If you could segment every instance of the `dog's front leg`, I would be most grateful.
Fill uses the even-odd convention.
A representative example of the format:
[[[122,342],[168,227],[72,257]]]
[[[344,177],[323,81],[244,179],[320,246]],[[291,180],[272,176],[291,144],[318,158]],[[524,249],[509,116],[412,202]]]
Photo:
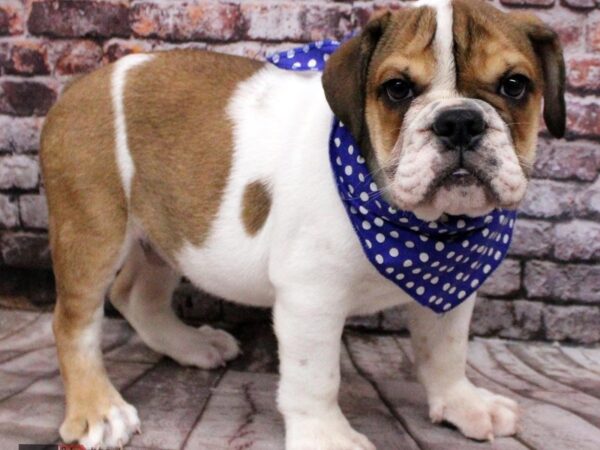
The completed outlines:
[[[409,306],[409,326],[417,370],[417,376],[426,389],[429,405],[430,418],[434,423],[445,421],[453,423],[465,436],[479,440],[491,439],[495,436],[507,436],[515,433],[518,415],[517,404],[512,400],[475,386],[468,380],[465,373],[467,354],[469,326],[476,295],[472,295],[468,300],[448,313],[439,316],[427,308],[415,303]]]
[[[340,353],[341,337],[346,315],[342,308],[336,308],[332,302],[331,293],[302,289],[279,292],[274,310],[275,331],[278,339],[281,377],[278,395],[278,404],[285,421],[287,450],[371,450],[375,448],[365,436],[353,430],[341,411],[337,400],[340,381]]]

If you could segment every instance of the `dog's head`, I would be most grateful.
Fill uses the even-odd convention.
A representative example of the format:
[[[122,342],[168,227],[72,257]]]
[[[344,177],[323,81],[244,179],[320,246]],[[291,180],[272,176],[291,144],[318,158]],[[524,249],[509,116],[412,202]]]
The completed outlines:
[[[544,117],[547,128],[553,136],[562,137],[565,129],[564,66],[561,47],[557,35],[532,15],[502,12],[480,0],[430,0],[393,13],[388,12],[369,22],[361,34],[345,42],[330,58],[323,76],[325,94],[334,113],[347,125],[364,152],[372,172],[388,200],[402,209],[410,210],[423,219],[434,220],[444,213],[452,214],[483,215],[495,207],[516,208],[524,196],[529,171],[534,159],[542,97],[544,101]]]

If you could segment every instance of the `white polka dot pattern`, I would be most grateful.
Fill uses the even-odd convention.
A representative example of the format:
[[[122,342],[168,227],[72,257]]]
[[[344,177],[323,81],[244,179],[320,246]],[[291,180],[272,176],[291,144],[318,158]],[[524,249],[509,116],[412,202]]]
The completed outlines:
[[[497,268],[507,253],[511,241],[516,212],[498,209],[485,216],[473,218],[464,216],[443,216],[438,222],[426,222],[419,219],[410,212],[398,210],[382,198],[356,142],[342,122],[335,118],[330,138],[330,159],[334,177],[340,196],[366,256],[380,274],[396,284],[418,302],[438,313],[447,312],[469,297]],[[329,55],[339,47],[339,42],[326,40],[308,44],[302,47],[275,54],[268,58],[274,65],[287,70],[323,70]]]

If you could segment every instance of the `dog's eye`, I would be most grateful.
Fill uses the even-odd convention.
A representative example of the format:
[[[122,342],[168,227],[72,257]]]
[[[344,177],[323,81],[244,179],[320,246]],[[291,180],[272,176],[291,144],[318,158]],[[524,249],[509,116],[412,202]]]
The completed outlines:
[[[515,99],[521,99],[524,95],[527,89],[529,82],[528,78],[522,75],[515,74],[517,75],[511,75],[503,79],[500,85],[500,94]]]
[[[393,102],[397,103],[405,100],[410,98],[414,96],[413,85],[410,81],[405,80],[401,79],[393,79],[386,82],[384,85],[385,92],[388,98]]]

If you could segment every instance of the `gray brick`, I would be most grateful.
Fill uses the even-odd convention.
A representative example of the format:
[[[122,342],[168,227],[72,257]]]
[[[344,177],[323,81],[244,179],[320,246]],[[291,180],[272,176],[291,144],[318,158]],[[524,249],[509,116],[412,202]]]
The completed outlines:
[[[502,330],[508,329],[513,326],[514,320],[511,309],[511,305],[509,301],[495,300],[489,299],[485,297],[481,297],[477,299],[470,327],[471,334],[482,336],[489,336],[496,335]]]
[[[47,235],[22,232],[5,232],[0,233],[0,251],[2,258],[4,264],[11,267],[24,268],[47,268],[51,267],[50,253]]]
[[[576,211],[578,216],[581,217],[591,218],[596,220],[600,220],[600,177],[592,184],[589,185],[580,191],[577,197],[576,204]]]
[[[549,255],[552,249],[553,241],[552,224],[548,222],[519,218],[516,223],[512,241],[509,251],[509,255],[514,256],[541,257]]]
[[[18,205],[16,201],[12,199],[8,196],[0,194],[0,228],[10,228],[15,227],[19,225],[19,218]]]
[[[552,340],[566,340],[579,343],[590,344],[600,342],[600,309],[596,306],[547,306],[543,312],[543,319],[546,332],[546,338]]]
[[[37,187],[39,176],[39,168],[36,158],[24,155],[8,155],[6,156],[0,156],[0,189],[8,189],[12,188],[31,189]]]
[[[260,1],[262,2],[242,2],[241,9],[246,25],[246,35],[249,39],[270,40],[295,40],[305,41],[322,39],[328,37],[341,37],[350,31],[351,6],[338,3],[320,5],[300,2],[283,2],[278,8],[273,8],[270,2]]]
[[[543,304],[537,302],[533,302],[522,300],[498,300],[482,297],[478,299],[475,307],[471,324],[471,334],[482,336],[498,336],[513,339],[527,339],[538,338],[542,336],[542,318]]]
[[[572,301],[589,302],[600,302],[600,265],[576,264],[559,264],[551,262],[534,260],[526,262],[524,281],[525,288],[529,298],[552,299],[562,300],[566,302]]]
[[[540,338],[542,330],[542,315],[545,305],[541,303],[522,300],[512,301],[514,321],[514,326],[502,332],[501,336],[508,338],[525,339]]]
[[[24,226],[31,228],[48,229],[48,211],[45,195],[34,194],[36,195],[21,195],[19,201],[20,205],[21,219]]]
[[[0,150],[16,152],[30,152],[37,151],[39,147],[40,132],[42,127],[43,118],[37,117],[20,117],[0,116],[0,130],[3,130],[0,134]]]
[[[533,176],[539,178],[566,179],[575,178],[586,181],[593,181],[596,177],[600,168],[600,148],[597,144],[593,144],[585,142],[555,142],[541,141],[539,147],[534,167]]]
[[[576,184],[534,179],[529,184],[526,196],[521,206],[520,211],[529,216],[536,218],[553,218],[570,217],[575,209],[575,202],[579,189]]]
[[[490,296],[503,296],[516,293],[520,288],[521,269],[519,261],[511,259],[505,259],[498,268],[484,283],[479,290],[482,294]]]
[[[600,223],[580,220],[575,220],[570,222],[556,225],[555,230],[555,237],[554,256],[559,259],[564,260],[600,260]]]

